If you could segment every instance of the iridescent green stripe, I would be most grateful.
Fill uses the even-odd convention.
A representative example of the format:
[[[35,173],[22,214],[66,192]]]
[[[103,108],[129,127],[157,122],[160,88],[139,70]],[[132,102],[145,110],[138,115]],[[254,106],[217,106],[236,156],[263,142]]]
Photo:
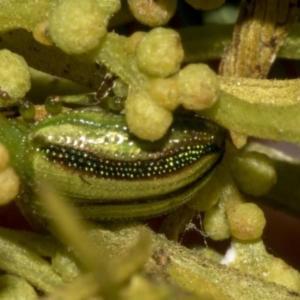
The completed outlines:
[[[102,112],[73,111],[43,121],[35,126],[28,137],[28,151],[27,158],[28,162],[26,171],[28,180],[33,185],[40,181],[49,183],[65,196],[69,198],[74,205],[80,205],[89,217],[93,218],[93,208],[98,215],[97,219],[126,218],[131,215],[145,217],[166,212],[189,200],[199,184],[203,181],[210,170],[214,168],[224,152],[224,130],[210,121],[200,118],[181,117],[176,120],[165,138],[155,143],[140,140],[129,133],[123,116]]]
[[[104,156],[98,156],[86,151],[53,144],[49,144],[36,149],[42,152],[47,160],[56,164],[70,172],[77,172],[81,175],[106,179],[123,180],[139,180],[151,177],[159,178],[165,176],[167,176],[189,166],[199,160],[202,156],[219,151],[219,146],[208,143],[206,144],[199,144],[183,146],[169,150],[163,155],[156,159],[151,157],[147,160],[142,160],[128,161],[117,159],[113,160]]]

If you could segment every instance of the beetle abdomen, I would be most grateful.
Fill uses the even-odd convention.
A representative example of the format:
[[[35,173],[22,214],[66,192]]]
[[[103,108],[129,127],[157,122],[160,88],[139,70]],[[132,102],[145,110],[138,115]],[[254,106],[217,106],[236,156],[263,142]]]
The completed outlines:
[[[95,219],[132,218],[146,217],[164,213],[187,201],[195,194],[200,181],[212,170],[222,156],[224,149],[224,130],[210,121],[198,117],[192,118],[180,118],[176,120],[167,135],[161,140],[155,143],[140,140],[129,133],[123,116],[103,112],[73,111],[43,121],[35,126],[28,138],[29,149],[27,174],[29,180],[33,183],[40,180],[51,183],[59,192],[71,199],[72,203],[81,207],[87,217]]]

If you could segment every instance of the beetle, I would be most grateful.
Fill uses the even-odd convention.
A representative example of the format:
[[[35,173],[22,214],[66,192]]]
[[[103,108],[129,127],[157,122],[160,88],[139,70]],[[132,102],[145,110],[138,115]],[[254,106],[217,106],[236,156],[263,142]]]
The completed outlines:
[[[224,151],[224,130],[216,124],[200,117],[181,116],[176,118],[168,132],[162,139],[154,143],[139,139],[129,132],[124,115],[110,112],[100,109],[79,109],[47,118],[34,124],[28,129],[23,131],[16,121],[6,120],[12,124],[2,127],[1,142],[8,145],[13,135],[23,136],[19,141],[18,163],[17,167],[26,186],[27,193],[32,194],[36,192],[38,182],[45,182],[56,189],[74,205],[80,208],[81,214],[86,218],[96,220],[131,219],[143,219],[164,214],[197,196],[203,182],[208,178],[221,158]],[[18,203],[25,215],[30,215],[34,211],[35,215],[43,215],[41,207],[34,196],[20,197]],[[13,130],[14,134],[8,132]]]

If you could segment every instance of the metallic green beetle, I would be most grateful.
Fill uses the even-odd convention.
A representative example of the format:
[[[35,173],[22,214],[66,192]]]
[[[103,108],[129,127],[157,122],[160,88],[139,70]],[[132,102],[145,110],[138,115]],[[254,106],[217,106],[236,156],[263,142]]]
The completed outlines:
[[[29,185],[31,190],[35,190],[35,182],[45,182],[56,189],[63,195],[70,199],[72,204],[79,207],[82,214],[85,218],[100,220],[146,218],[163,214],[179,206],[195,197],[201,188],[201,184],[221,158],[224,150],[224,130],[212,122],[199,117],[178,117],[164,138],[155,143],[141,140],[134,136],[129,132],[123,115],[102,111],[73,110],[44,120],[34,125],[29,132],[25,141],[26,152],[24,156],[25,174],[26,181]],[[24,211],[39,212],[41,207],[33,197],[25,197],[21,202]]]

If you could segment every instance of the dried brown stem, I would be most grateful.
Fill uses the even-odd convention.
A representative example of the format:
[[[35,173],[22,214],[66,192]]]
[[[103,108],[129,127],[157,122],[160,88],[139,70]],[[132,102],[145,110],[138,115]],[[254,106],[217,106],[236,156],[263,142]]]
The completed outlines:
[[[227,76],[257,78],[265,78],[267,75],[280,47],[283,43],[285,38],[288,33],[291,26],[297,19],[299,15],[298,1],[286,0],[254,0],[249,4],[242,0],[239,17],[236,23],[233,35],[233,40],[231,46],[225,51],[220,67],[220,75]]]

